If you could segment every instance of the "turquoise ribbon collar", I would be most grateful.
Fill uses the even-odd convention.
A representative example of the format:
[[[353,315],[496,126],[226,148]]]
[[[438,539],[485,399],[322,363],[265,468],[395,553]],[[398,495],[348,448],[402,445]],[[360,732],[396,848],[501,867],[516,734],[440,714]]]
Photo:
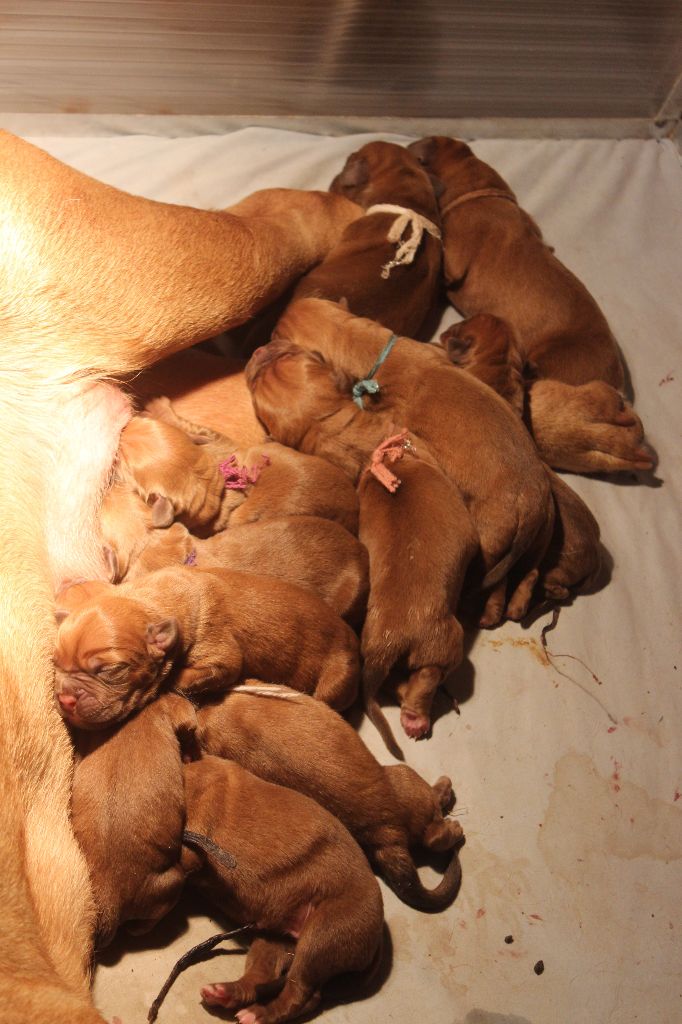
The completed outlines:
[[[363,398],[364,394],[373,395],[379,392],[380,388],[379,383],[374,378],[376,373],[388,356],[398,338],[397,334],[392,334],[366,378],[358,381],[354,384],[352,389],[353,401],[357,404],[360,409],[364,409]]]

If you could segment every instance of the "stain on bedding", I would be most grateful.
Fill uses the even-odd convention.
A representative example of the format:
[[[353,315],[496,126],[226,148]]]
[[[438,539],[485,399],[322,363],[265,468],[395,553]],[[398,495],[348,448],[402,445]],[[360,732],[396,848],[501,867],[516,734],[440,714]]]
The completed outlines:
[[[606,778],[599,774],[594,763],[588,756],[569,752],[557,762],[553,786],[543,828],[538,837],[538,845],[552,873],[575,885],[586,877],[586,862],[592,862],[591,868],[608,856],[626,860],[648,858],[666,862],[682,858],[682,807],[652,797],[642,786],[623,780],[621,763],[615,761],[611,776]]]

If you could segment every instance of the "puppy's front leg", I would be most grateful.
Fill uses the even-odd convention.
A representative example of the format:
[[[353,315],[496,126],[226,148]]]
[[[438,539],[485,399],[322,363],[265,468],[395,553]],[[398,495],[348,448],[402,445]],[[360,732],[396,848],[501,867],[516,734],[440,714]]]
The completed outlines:
[[[175,689],[189,695],[213,691],[220,691],[226,689],[237,681],[243,674],[243,658],[241,650],[232,636],[220,637],[219,660],[205,662],[187,666],[181,669],[176,678]]]

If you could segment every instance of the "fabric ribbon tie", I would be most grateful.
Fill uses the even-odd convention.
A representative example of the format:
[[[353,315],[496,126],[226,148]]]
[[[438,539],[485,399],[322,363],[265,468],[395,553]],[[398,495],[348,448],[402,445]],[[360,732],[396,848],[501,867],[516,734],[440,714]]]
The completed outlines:
[[[411,209],[391,204],[378,204],[371,207],[366,211],[366,216],[375,213],[394,213],[398,215],[391,226],[387,236],[388,241],[396,245],[397,249],[395,256],[382,267],[381,274],[382,279],[388,279],[393,268],[398,266],[411,264],[420,245],[425,231],[434,238],[441,239],[440,229],[432,221]],[[408,227],[412,228],[409,236],[405,241],[403,237]]]
[[[471,191],[460,196],[447,203],[441,210],[441,217],[445,216],[450,211],[463,203],[480,198],[500,198],[510,201],[518,206],[518,202],[514,194],[507,190],[491,187]]]
[[[353,400],[360,409],[364,409],[363,398],[364,394],[374,395],[380,391],[380,386],[378,382],[373,379],[375,374],[388,356],[398,338],[397,334],[392,334],[383,349],[374,365],[365,379],[358,381],[353,385],[352,392]]]
[[[414,452],[414,447],[408,436],[408,430],[404,428],[401,432],[386,439],[376,448],[372,454],[368,471],[391,493],[395,493],[402,482],[384,463],[394,463],[402,459],[406,451]]]
[[[219,463],[219,469],[225,481],[225,489],[245,491],[248,486],[256,483],[263,469],[270,465],[271,460],[266,454],[262,455],[259,463],[251,468],[238,465],[236,453]]]

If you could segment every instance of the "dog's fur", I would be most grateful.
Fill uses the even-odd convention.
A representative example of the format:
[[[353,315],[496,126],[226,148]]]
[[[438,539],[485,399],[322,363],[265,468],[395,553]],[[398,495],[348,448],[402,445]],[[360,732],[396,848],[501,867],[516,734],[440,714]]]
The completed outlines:
[[[252,1003],[240,1019],[251,1024],[278,1024],[312,1012],[319,1003],[322,988],[330,978],[345,972],[369,972],[376,964],[382,949],[383,909],[379,887],[361,850],[343,825],[317,803],[299,792],[261,780],[233,761],[207,756],[185,766],[188,831],[204,836],[234,858],[235,866],[225,867],[207,845],[204,851],[199,843],[184,847],[183,860],[189,883],[197,887],[233,920],[254,925],[257,930],[297,939],[286,978],[279,971],[268,978],[269,992],[256,988],[247,993],[245,982],[210,985],[201,990],[205,1003],[233,1008]]]
[[[524,363],[510,326],[504,321],[489,314],[480,314],[453,325],[441,334],[440,342],[452,363],[474,376],[497,392],[513,409],[519,416],[523,417],[525,404]]]
[[[551,470],[547,469],[556,512],[552,539],[538,569],[538,588],[547,599],[558,601],[566,600],[574,590],[586,591],[593,589],[599,580],[602,561],[599,526],[587,506],[571,487]],[[521,359],[510,328],[505,322],[486,314],[481,314],[453,326],[443,333],[440,340],[452,361],[496,390],[522,416],[524,409],[524,394]],[[533,593],[526,586],[527,602],[518,606],[517,613],[524,615],[532,599]]]
[[[52,699],[53,589],[60,580],[106,573],[95,515],[114,460],[119,434],[131,411],[116,389],[99,384],[101,377],[138,371],[156,360],[245,319],[323,257],[361,210],[337,195],[276,190],[252,196],[227,213],[199,211],[127,195],[83,175],[18,138],[0,133],[0,304],[4,342],[0,359],[0,424],[11,441],[0,454],[2,520],[0,630],[4,642],[0,678],[0,756],[3,766],[0,800],[0,877],[2,881],[3,928],[0,938],[0,998],[8,1024],[39,1018],[55,1024],[102,1024],[87,992],[94,910],[84,858],[74,838],[68,817],[72,756],[70,740]]]
[[[522,423],[501,398],[470,375],[454,367],[440,346],[428,346],[400,338],[376,375],[382,389],[377,397],[365,399],[366,409],[359,409],[349,398],[349,380],[362,378],[386,344],[385,329],[373,322],[352,316],[336,304],[312,298],[293,303],[278,325],[276,340],[252,356],[246,371],[257,415],[275,438],[296,448],[328,457],[356,479],[376,447],[399,428],[408,427],[420,460],[437,464],[462,495],[480,540],[480,585],[489,588],[501,582],[517,562],[529,574],[540,561],[551,536],[554,510],[547,474]],[[504,593],[501,608],[495,612],[498,621],[505,607]],[[341,381],[333,367],[347,375]]]
[[[400,723],[408,737],[416,739],[426,736],[430,729],[430,710],[436,690],[448,674],[459,666],[463,658],[463,630],[455,614],[467,569],[478,548],[478,535],[460,494],[439,469],[421,460],[417,451],[416,457],[408,454],[392,468],[401,485],[391,494],[368,470],[363,473],[359,486],[360,508],[360,536],[369,553],[370,575],[370,598],[361,640],[364,702],[367,712],[395,756],[401,755],[375,696],[394,668],[400,671],[396,692],[401,706]]]
[[[337,521],[350,532],[357,534],[358,520],[358,503],[354,488],[345,475],[327,461],[301,453],[272,441],[262,444],[245,446],[205,426],[194,423],[181,416],[167,399],[161,398],[147,403],[146,413],[182,430],[196,443],[203,446],[217,464],[233,456],[238,467],[245,467],[251,471],[260,467],[256,483],[247,485],[244,491],[225,489],[216,528],[243,525],[268,518],[294,515],[317,516]]]
[[[78,756],[74,777],[71,810],[73,828],[87,861],[97,911],[96,942],[101,949],[112,940],[118,927],[125,922],[133,922],[136,933],[148,930],[175,905],[184,885],[184,873],[180,866],[182,835],[186,818],[182,754],[192,744],[196,723],[195,709],[185,698],[167,693],[120,726],[97,732],[78,732],[75,739]]]
[[[359,674],[359,654],[356,634],[318,596],[281,579],[230,570],[176,566],[154,572],[133,584],[99,584],[99,593],[93,597],[91,587],[81,606],[58,613],[61,622],[55,647],[56,691],[62,714],[79,728],[101,728],[121,720],[151,701],[165,685],[191,696],[226,688],[247,674],[293,686],[343,710],[355,699]]]
[[[152,522],[154,526],[166,526],[176,518],[191,529],[210,528],[218,518],[225,490],[225,482],[216,459],[201,446],[194,444],[184,431],[168,423],[147,417],[135,416],[126,426],[121,435],[117,473],[122,482],[138,493],[152,509]]]
[[[368,554],[363,544],[336,522],[312,516],[283,516],[229,529],[204,540],[192,537],[183,525],[177,523],[166,530],[154,530],[128,574],[128,581],[139,579],[151,571],[171,565],[193,564],[200,568],[211,567],[231,569],[276,577],[294,584],[318,595],[341,617],[355,627],[360,627],[366,610],[368,590]]]
[[[205,752],[232,759],[265,780],[294,788],[319,802],[347,827],[400,898],[413,907],[424,910],[441,910],[453,900],[459,887],[460,872],[455,853],[443,881],[434,891],[423,888],[408,849],[416,846],[440,851],[453,849],[464,836],[458,822],[444,818],[453,800],[451,781],[443,776],[431,787],[413,769],[405,765],[381,766],[355,731],[341,716],[312,698],[278,687],[264,687],[255,680],[249,680],[253,693],[243,690],[230,693],[218,703],[205,704],[198,712],[198,743]]]
[[[293,293],[293,299],[313,296],[337,301],[344,299],[351,312],[377,321],[399,334],[417,338],[442,289],[441,278],[442,247],[440,240],[425,231],[412,263],[391,268],[388,278],[382,278],[382,269],[396,254],[396,244],[388,241],[387,235],[398,213],[377,211],[354,222],[324,261],[301,280]],[[366,209],[378,204],[393,204],[415,212],[440,227],[438,206],[429,177],[405,148],[388,142],[376,141],[367,144],[350,156],[330,187],[330,191],[346,196]]]
[[[499,189],[514,198],[509,186],[493,168],[476,157],[464,142],[436,135],[412,144],[409,148],[422,165],[441,182],[440,205],[442,221],[446,286],[450,302],[465,316],[488,312],[510,323],[524,359],[531,364],[537,379],[529,388],[537,409],[532,421],[534,435],[545,460],[555,468],[592,472],[651,468],[655,462],[649,449],[642,445],[643,429],[635,413],[623,404],[624,372],[619,350],[606,319],[588,290],[557,258],[543,240],[537,224],[512,200],[498,196],[483,196],[454,205],[459,198],[482,189]],[[582,386],[599,380],[604,401],[597,416],[590,407],[582,410]],[[564,383],[562,394],[574,394],[571,410],[551,399],[556,390],[547,386],[550,381]],[[561,445],[545,440],[545,430],[562,438]],[[583,414],[576,424],[575,413],[579,408]]]

